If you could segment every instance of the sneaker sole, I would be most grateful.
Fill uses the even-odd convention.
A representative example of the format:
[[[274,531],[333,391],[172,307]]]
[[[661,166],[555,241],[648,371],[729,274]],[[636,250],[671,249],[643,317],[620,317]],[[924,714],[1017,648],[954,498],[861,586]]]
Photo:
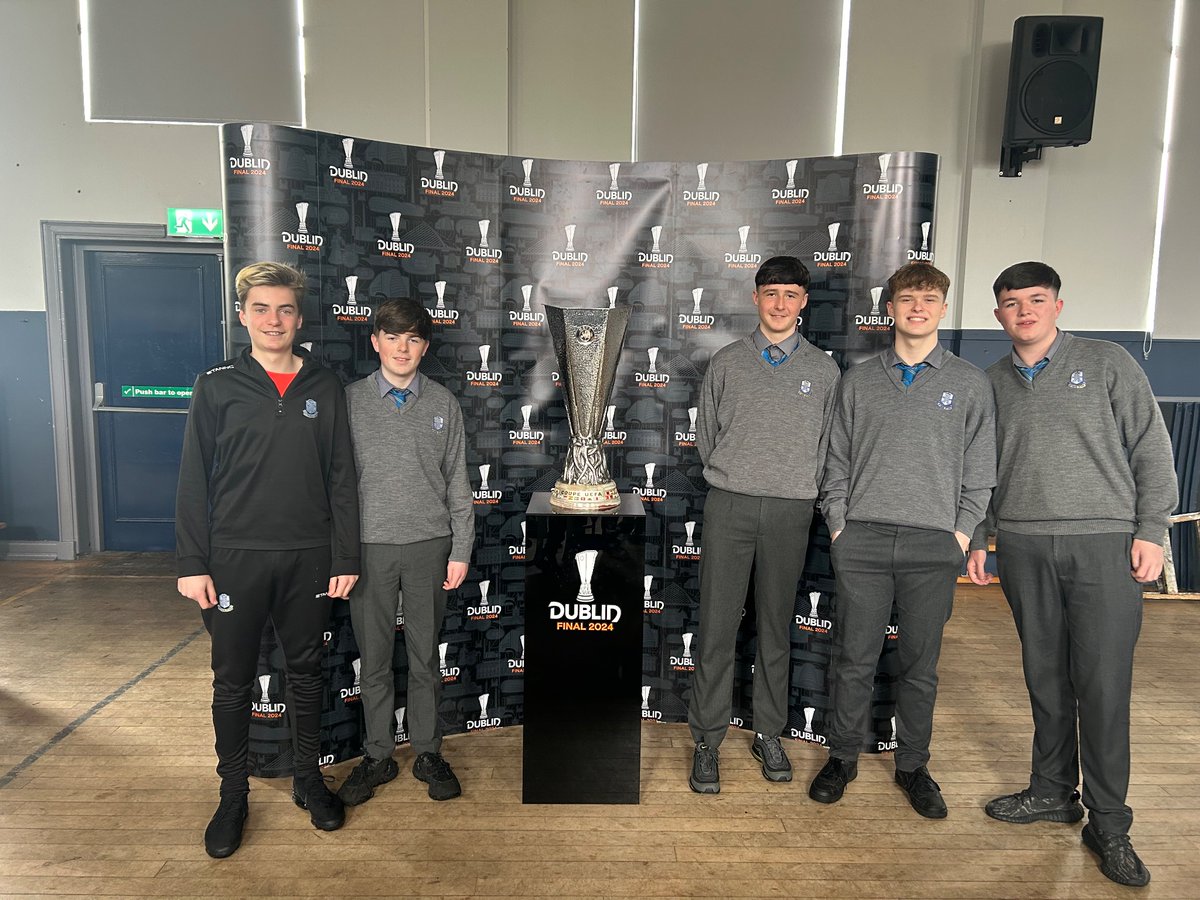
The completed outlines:
[[[754,759],[762,764],[762,775],[766,780],[779,783],[784,782],[791,782],[793,778],[793,772],[790,767],[786,770],[773,771],[767,768],[764,758],[752,744],[751,752]]]
[[[1100,859],[1100,871],[1105,877],[1114,882],[1125,886],[1140,887],[1148,885],[1151,880],[1149,871],[1146,871],[1146,880],[1135,881],[1114,877],[1105,865],[1103,853],[1097,841],[1093,838],[1089,829],[1085,827],[1081,834],[1083,844]]]
[[[698,782],[689,777],[689,785],[692,791],[701,794],[717,794],[721,791],[719,782],[713,783]]]
[[[1072,808],[1054,810],[1017,816],[1009,816],[997,813],[985,807],[985,814],[996,820],[1012,824],[1029,824],[1039,821],[1047,821],[1068,824],[1079,822],[1083,817],[1083,808],[1077,805]]]

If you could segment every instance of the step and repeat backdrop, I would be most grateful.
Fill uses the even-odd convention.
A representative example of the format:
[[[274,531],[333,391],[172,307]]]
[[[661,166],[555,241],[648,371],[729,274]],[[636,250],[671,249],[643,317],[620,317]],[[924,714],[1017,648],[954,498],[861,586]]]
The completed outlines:
[[[703,550],[705,484],[694,441],[697,393],[712,352],[758,327],[752,297],[754,273],[765,258],[797,255],[813,273],[801,331],[845,368],[890,344],[884,282],[905,261],[933,259],[937,156],[910,152],[757,161],[610,163],[521,158],[425,148],[262,124],[222,127],[228,294],[237,311],[233,278],[242,265],[268,259],[296,265],[310,278],[301,339],[348,383],[379,367],[369,341],[373,310],[385,297],[413,297],[430,310],[436,333],[421,370],[456,394],[464,410],[476,522],[476,545],[469,579],[451,598],[440,646],[443,684],[441,715],[446,734],[522,723],[525,509],[531,494],[553,486],[569,436],[543,304],[630,307],[631,319],[603,438],[618,487],[641,497],[648,515],[644,571],[642,717],[659,721],[685,721],[696,644],[699,564]],[[818,516],[793,621],[790,737],[824,744],[834,612],[827,533]],[[362,753],[357,651],[347,606],[341,605],[329,626],[323,764]],[[273,634],[266,634],[253,710],[252,765],[260,775],[285,774],[292,767],[285,678]],[[880,661],[869,750],[894,749],[892,686],[896,629],[890,626]],[[752,729],[751,689],[755,642],[752,596],[740,636],[732,724]],[[397,744],[406,743],[403,605],[397,614]],[[248,341],[234,315],[230,341],[237,350]]]

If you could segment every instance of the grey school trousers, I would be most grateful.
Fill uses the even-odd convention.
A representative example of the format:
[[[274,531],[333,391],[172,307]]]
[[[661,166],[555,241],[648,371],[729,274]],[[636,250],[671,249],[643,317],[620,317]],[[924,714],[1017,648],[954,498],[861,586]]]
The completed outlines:
[[[832,680],[833,717],[828,736],[831,757],[855,762],[866,738],[875,676],[894,602],[898,611],[899,674],[896,705],[896,770],[910,772],[928,763],[938,679],[937,669],[944,626],[952,612],[955,587],[965,557],[953,533],[889,524],[850,521],[830,548],[837,586],[835,647]]]
[[[395,748],[395,678],[393,670],[399,590],[403,592],[404,635],[408,663],[407,718],[411,746],[416,753],[440,751],[442,736],[438,711],[441,677],[438,643],[446,608],[446,593],[443,589],[452,540],[450,536],[401,545],[362,543],[361,575],[349,599],[353,629],[360,654],[360,686],[366,726],[365,754],[376,760],[390,758]]]
[[[1130,772],[1129,730],[1133,656],[1142,621],[1142,590],[1131,576],[1131,534],[1026,535],[1000,530],[997,535],[997,560],[1001,587],[1011,607],[1022,646],[1022,658],[1034,723],[1031,787],[1040,796],[1065,797],[1075,789],[1082,763],[1083,800],[1097,829],[1126,834],[1132,823],[1132,810],[1125,804]]]
[[[768,737],[779,737],[787,722],[792,623],[798,586],[806,558],[814,501],[748,496],[710,487],[705,504],[701,562],[698,639],[689,710],[689,724],[694,741],[717,748],[728,730],[731,711],[735,645],[753,565],[757,619],[757,650],[753,680],[753,723],[756,731]]]

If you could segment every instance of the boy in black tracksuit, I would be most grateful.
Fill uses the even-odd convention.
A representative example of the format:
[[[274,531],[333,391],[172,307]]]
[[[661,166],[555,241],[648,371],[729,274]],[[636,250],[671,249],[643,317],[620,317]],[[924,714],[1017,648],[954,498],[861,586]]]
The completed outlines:
[[[212,639],[213,715],[222,800],[205,833],[206,851],[215,858],[230,856],[238,848],[248,807],[247,765],[251,694],[264,624],[271,619],[285,656],[294,725],[295,769],[293,800],[308,811],[315,827],[333,831],[345,821],[342,804],[325,786],[317,765],[322,697],[322,635],[327,625],[332,598],[347,596],[359,572],[359,518],[356,476],[342,385],[336,376],[292,344],[301,323],[300,302],[305,292],[304,275],[279,263],[257,263],[238,272],[239,321],[248,328],[252,347],[198,376],[187,420],[177,498],[178,592],[197,603]]]

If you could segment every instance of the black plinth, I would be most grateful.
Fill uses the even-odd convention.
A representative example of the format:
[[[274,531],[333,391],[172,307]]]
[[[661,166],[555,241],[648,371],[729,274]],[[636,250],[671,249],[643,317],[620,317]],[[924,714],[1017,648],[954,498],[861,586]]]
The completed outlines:
[[[606,512],[565,512],[550,506],[548,492],[535,492],[526,514],[525,664],[524,691],[523,803],[638,803],[640,786],[641,658],[645,519],[641,499],[624,493],[619,508]]]

